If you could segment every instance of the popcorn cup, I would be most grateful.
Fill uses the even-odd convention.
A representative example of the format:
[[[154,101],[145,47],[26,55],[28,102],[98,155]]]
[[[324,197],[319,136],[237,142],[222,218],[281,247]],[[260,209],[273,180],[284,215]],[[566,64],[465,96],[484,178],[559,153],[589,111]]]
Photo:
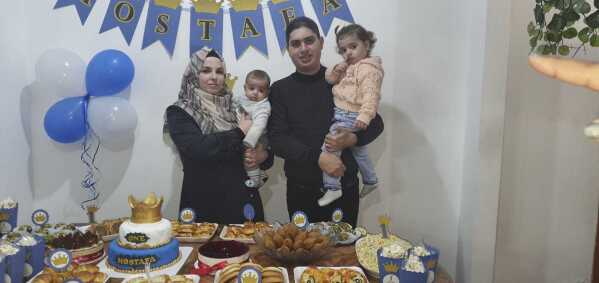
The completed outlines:
[[[401,283],[427,283],[427,277],[428,273],[426,271],[421,273],[419,272],[414,272],[406,270],[402,267],[399,272],[399,276],[400,280]]]
[[[23,276],[24,272],[25,256],[25,250],[21,248],[15,247],[19,250],[14,254],[10,255],[6,254],[4,260],[6,264],[6,268],[8,273],[8,277],[11,283],[22,283],[24,278]]]
[[[10,232],[15,228],[16,228],[17,220],[18,204],[16,204],[15,207],[11,208],[0,208],[0,236],[1,236]]]
[[[24,251],[25,255],[24,272],[23,274],[26,281],[32,278],[43,269],[44,265],[44,259],[45,243],[42,237],[34,235],[35,243],[25,243],[21,242],[17,243]]]
[[[3,255],[0,255],[0,283],[5,283],[6,269],[6,263]]]
[[[378,261],[379,269],[379,278],[381,278],[382,282],[398,282],[397,279],[399,279],[399,271],[404,264],[404,258],[392,258],[383,256],[383,248],[379,248],[377,252]]]
[[[438,249],[432,246],[427,245],[425,244],[426,249],[430,252],[430,255],[420,257],[426,268],[428,272],[429,271],[436,272],[437,264],[438,266],[439,255],[440,253]]]

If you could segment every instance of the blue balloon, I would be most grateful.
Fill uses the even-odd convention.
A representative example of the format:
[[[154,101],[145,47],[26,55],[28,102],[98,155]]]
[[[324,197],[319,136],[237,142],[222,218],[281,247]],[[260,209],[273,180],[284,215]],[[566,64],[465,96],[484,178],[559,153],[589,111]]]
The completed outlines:
[[[44,128],[49,137],[54,140],[61,143],[70,143],[78,141],[86,135],[87,129],[85,119],[85,113],[87,101],[84,97],[70,97],[59,101],[50,107],[44,118]]]
[[[87,92],[93,96],[106,96],[113,95],[122,91],[128,87],[132,81],[134,76],[134,66],[132,61],[126,54],[119,50],[109,49],[97,53],[91,60],[86,69],[86,82]]]

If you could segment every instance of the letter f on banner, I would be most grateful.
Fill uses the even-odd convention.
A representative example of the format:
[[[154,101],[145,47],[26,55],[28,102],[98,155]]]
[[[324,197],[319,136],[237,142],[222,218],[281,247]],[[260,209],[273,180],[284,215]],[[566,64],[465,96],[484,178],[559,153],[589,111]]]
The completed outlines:
[[[278,42],[282,53],[284,53],[286,49],[287,45],[285,33],[287,26],[292,20],[296,18],[304,15],[303,8],[299,0],[273,0],[268,2],[269,8],[270,13],[274,28],[276,32]]]

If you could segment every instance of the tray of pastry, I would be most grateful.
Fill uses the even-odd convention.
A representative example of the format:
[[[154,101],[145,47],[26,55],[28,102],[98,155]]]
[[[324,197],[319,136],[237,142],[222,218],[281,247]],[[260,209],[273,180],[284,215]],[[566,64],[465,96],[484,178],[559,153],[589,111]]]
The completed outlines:
[[[263,267],[259,265],[251,263],[246,263],[244,264],[232,264],[219,271],[215,274],[214,283],[223,283],[238,282],[239,271],[246,266],[251,265],[255,268],[259,269],[262,274],[262,283],[290,283],[289,275],[286,268],[280,267]]]
[[[133,278],[126,279],[121,283],[199,283],[201,277],[197,275],[173,275],[171,276],[163,274],[163,275],[154,276],[149,279],[145,276],[141,276]]]
[[[368,280],[365,274],[361,268],[356,266],[342,267],[326,267],[304,266],[294,267],[294,282],[297,283],[326,282],[353,283],[368,283]]]
[[[265,222],[246,222],[243,224],[232,224],[224,226],[219,237],[224,240],[233,240],[241,242],[250,244],[254,244],[255,242],[253,237],[256,231],[263,231],[268,229],[272,229],[272,225]]]
[[[173,237],[175,237],[179,242],[186,243],[193,243],[204,242],[210,240],[214,236],[216,232],[218,227],[218,223],[198,223],[186,224],[173,220],[171,222],[172,228],[171,228]]]
[[[100,272],[99,268],[95,265],[81,265],[73,264],[66,270],[62,272],[57,272],[50,268],[46,267],[38,274],[32,279],[27,283],[45,283],[62,282],[66,278],[72,278],[81,280],[81,282],[86,283],[103,283],[107,281],[108,277],[106,273]]]

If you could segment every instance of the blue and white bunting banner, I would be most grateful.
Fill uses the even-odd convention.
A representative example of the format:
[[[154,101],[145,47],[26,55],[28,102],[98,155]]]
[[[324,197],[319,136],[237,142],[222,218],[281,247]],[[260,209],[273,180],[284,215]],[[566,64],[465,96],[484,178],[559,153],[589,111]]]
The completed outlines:
[[[190,9],[191,14],[190,29],[190,55],[201,49],[205,46],[210,48],[216,51],[220,54],[222,54],[223,44],[223,9],[218,9],[217,13],[203,12],[197,12],[194,8]]]
[[[95,0],[57,0],[56,5],[55,3],[54,9],[62,8],[67,6],[74,5],[76,9],[82,25],[84,25],[88,17],[96,2]]]
[[[229,10],[230,14],[236,57],[238,59],[242,56],[247,49],[251,46],[266,56],[268,56],[266,37],[263,14],[260,6],[257,6],[259,1],[255,1],[255,8],[251,9],[248,4],[243,4],[244,0],[237,0],[231,4],[234,6]],[[235,7],[237,6],[245,6],[247,7]],[[248,0],[247,2],[252,2],[252,0]]]
[[[304,16],[303,8],[299,0],[273,0],[268,3],[269,8],[273,24],[281,51],[284,52],[287,46],[286,38],[285,34],[286,28],[289,23],[294,19],[301,16]]]
[[[148,15],[146,21],[143,39],[142,50],[151,45],[156,41],[160,41],[171,57],[173,56],[181,14],[181,8],[179,5],[178,1],[174,1],[175,5],[170,7],[155,0],[150,0],[149,2]]]
[[[268,43],[263,13],[263,5],[268,5],[279,48],[283,54],[287,46],[285,35],[286,27],[293,19],[305,15],[301,0],[235,0],[230,2],[214,0],[110,0],[99,33],[103,33],[118,27],[127,44],[131,45],[132,39],[141,18],[145,3],[150,2],[145,20],[141,49],[145,49],[159,41],[172,59],[183,12],[189,12],[190,26],[189,54],[191,55],[202,48],[208,47],[223,55],[224,33],[224,13],[229,12],[231,28],[236,59],[241,58],[250,47],[268,57]],[[354,19],[346,0],[311,0],[316,16],[325,36],[328,34],[335,18],[353,23]],[[97,0],[56,0],[53,10],[74,5],[82,25],[85,24]]]
[[[134,33],[140,18],[146,0],[111,0],[102,25],[100,31],[100,33],[110,30],[118,26],[128,45],[130,45]]]
[[[324,33],[325,37],[329,31],[334,18],[336,18],[347,21],[347,22],[354,23],[354,20],[348,5],[345,0],[311,0],[314,9]]]

